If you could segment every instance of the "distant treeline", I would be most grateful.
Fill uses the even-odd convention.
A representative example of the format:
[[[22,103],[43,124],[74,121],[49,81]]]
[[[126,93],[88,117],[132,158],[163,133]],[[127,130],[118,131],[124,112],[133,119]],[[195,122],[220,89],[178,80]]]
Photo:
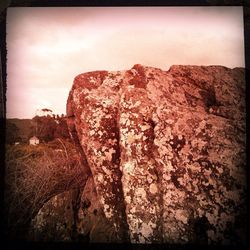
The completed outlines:
[[[66,117],[62,114],[61,116],[53,114],[47,115],[38,116],[38,114],[31,119],[6,119],[6,144],[13,144],[16,142],[27,143],[30,137],[35,136],[39,138],[41,142],[46,142],[51,141],[57,138],[62,138],[66,139],[70,137],[68,131],[66,120]]]

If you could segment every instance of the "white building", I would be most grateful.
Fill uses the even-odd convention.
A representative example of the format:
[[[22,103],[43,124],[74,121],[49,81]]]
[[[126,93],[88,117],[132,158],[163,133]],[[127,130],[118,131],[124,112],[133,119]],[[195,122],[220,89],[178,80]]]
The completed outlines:
[[[39,143],[39,139],[35,136],[31,137],[29,140],[29,144],[32,145],[38,145]]]

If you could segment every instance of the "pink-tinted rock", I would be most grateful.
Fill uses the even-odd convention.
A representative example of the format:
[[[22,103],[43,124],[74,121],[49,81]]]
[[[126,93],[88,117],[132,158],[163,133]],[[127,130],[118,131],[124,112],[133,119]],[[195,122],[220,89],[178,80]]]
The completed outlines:
[[[113,225],[117,241],[129,241],[135,243],[229,243],[241,241],[240,234],[245,235],[243,219],[245,208],[246,180],[245,163],[245,92],[244,69],[240,68],[231,69],[220,66],[173,66],[167,71],[137,64],[130,70],[113,72],[101,71],[89,72],[76,77],[68,99],[67,110],[69,129],[83,156],[84,165],[89,168],[93,176],[97,197],[107,220]]]
[[[93,178],[91,176],[87,182],[84,191],[81,196],[81,203],[80,208],[78,212],[78,217],[77,230],[78,234],[84,237],[88,236],[90,242],[99,243],[118,242],[113,226],[110,222],[105,216],[101,205],[97,196]]]
[[[29,240],[36,241],[72,241],[72,232],[74,223],[74,214],[72,202],[72,196],[73,192],[70,190],[55,196],[45,203],[33,220],[31,222],[29,233]]]

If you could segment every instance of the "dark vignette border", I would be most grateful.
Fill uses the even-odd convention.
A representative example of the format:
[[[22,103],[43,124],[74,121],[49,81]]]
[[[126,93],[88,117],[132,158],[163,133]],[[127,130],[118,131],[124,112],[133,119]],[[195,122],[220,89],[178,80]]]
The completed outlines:
[[[243,6],[244,10],[244,32],[245,54],[246,82],[246,108],[247,142],[246,147],[247,159],[246,166],[250,166],[249,161],[249,144],[248,140],[249,136],[249,122],[250,96],[249,92],[250,76],[250,0],[164,0],[92,0],[10,0],[0,0],[0,179],[0,199],[1,203],[0,210],[0,225],[3,231],[0,235],[1,243],[1,248],[10,248],[23,247],[26,249],[74,249],[78,248],[101,249],[101,250],[113,248],[122,249],[128,249],[132,250],[137,249],[192,249],[197,247],[197,249],[226,249],[230,248],[234,249],[235,246],[191,246],[169,245],[131,245],[101,244],[89,244],[85,245],[76,243],[57,243],[49,242],[45,243],[19,242],[9,242],[4,239],[4,231],[5,227],[4,222],[3,200],[4,186],[4,179],[5,131],[6,109],[6,91],[7,87],[6,76],[7,76],[6,65],[7,52],[6,45],[6,15],[8,7],[60,7],[95,6],[118,6],[122,7],[131,6]],[[247,208],[249,208],[249,185],[247,185]],[[249,215],[247,212],[247,235],[249,235]],[[247,167],[247,183],[249,183],[250,170]],[[250,245],[248,241],[246,245]]]

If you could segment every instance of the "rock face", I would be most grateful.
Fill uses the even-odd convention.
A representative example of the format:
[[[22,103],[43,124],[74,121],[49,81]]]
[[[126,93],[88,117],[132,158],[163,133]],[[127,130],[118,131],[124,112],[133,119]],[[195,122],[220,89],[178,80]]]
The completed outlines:
[[[71,242],[73,241],[103,243],[114,242],[118,241],[112,224],[105,216],[101,205],[97,196],[93,178],[90,175],[85,186],[84,191],[76,189],[71,189],[53,197],[47,202],[43,206],[31,222],[28,235],[27,240],[32,241],[56,241]]]
[[[93,178],[91,176],[87,182],[84,191],[81,196],[81,206],[78,212],[78,217],[77,230],[78,234],[84,237],[88,236],[88,241],[91,242],[100,243],[117,242],[117,240],[113,225],[105,216],[101,205],[97,196],[96,190]]]
[[[74,216],[72,200],[72,191],[68,191],[57,195],[52,198],[40,209],[38,213],[32,221],[30,226],[29,239],[33,241],[71,241],[72,229],[74,222]]]
[[[244,226],[246,188],[245,149],[245,92],[244,69],[240,68],[231,69],[220,66],[172,66],[168,71],[136,64],[131,70],[114,72],[102,71],[88,72],[77,76],[70,92],[67,104],[68,127],[82,154],[85,167],[91,171],[98,200],[107,220],[111,223],[116,234],[111,241],[120,241],[136,243],[236,243],[244,241]]]

